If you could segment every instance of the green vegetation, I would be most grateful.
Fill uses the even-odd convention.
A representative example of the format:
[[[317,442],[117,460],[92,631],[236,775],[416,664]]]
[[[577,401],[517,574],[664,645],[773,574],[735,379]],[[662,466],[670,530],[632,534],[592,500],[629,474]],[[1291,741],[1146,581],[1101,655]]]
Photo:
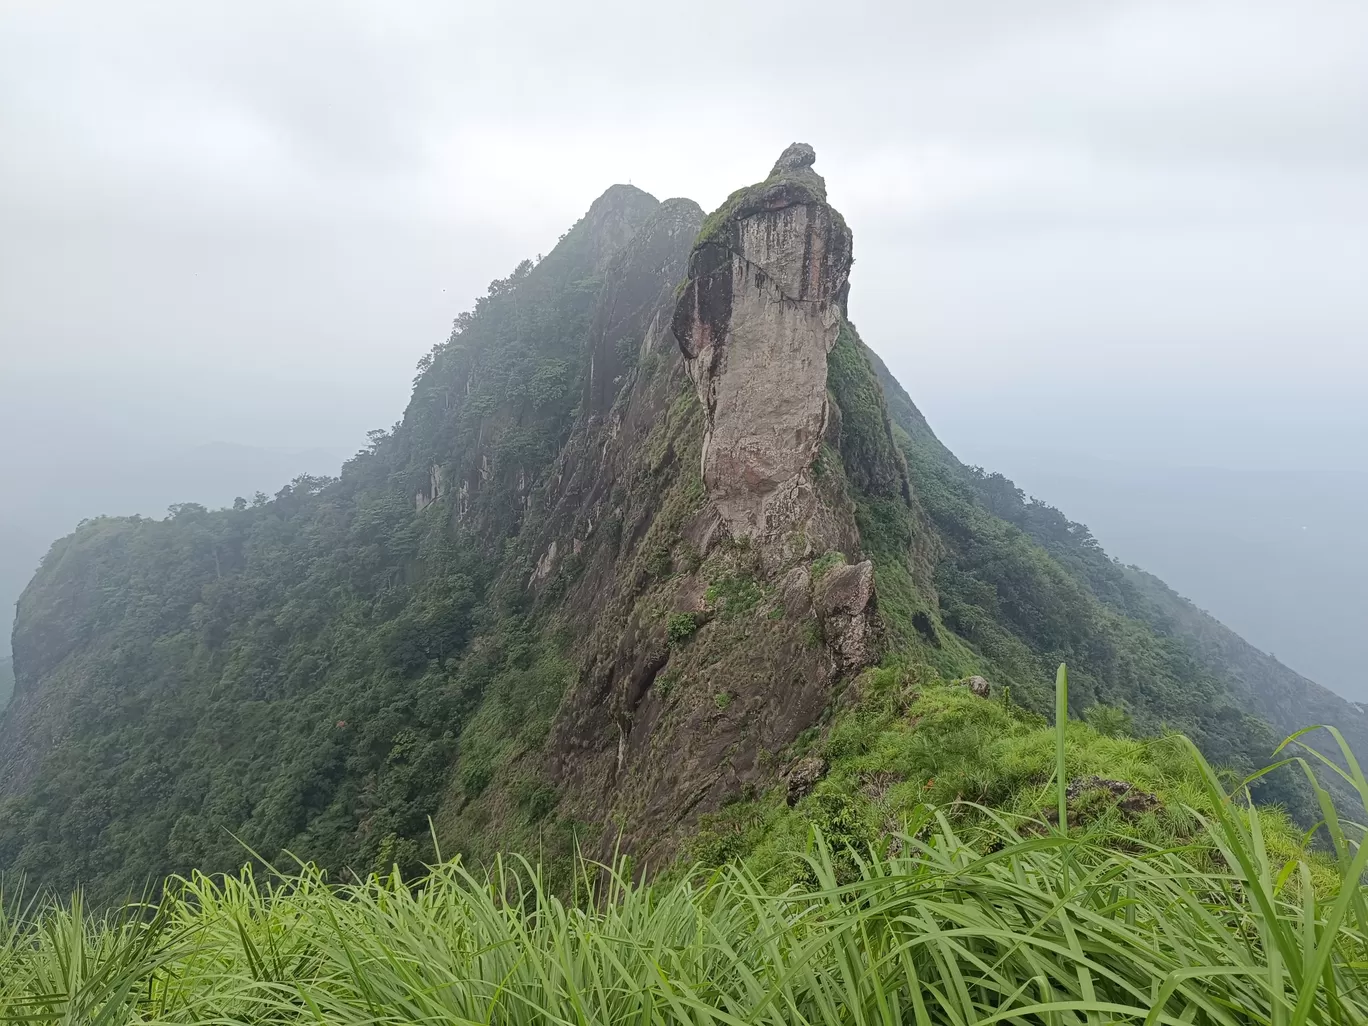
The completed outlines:
[[[70,904],[10,902],[0,925],[0,1016],[29,1023],[358,1023],[469,1022],[853,1024],[1126,1023],[1331,1025],[1367,1023],[1368,905],[1363,879],[1368,853],[1322,794],[1334,849],[1327,857],[1280,846],[1286,837],[1236,789],[1230,794],[1193,746],[1184,746],[1201,807],[1190,809],[1191,834],[1184,845],[1156,845],[1048,820],[981,811],[967,832],[955,804],[913,803],[902,826],[871,845],[841,846],[819,828],[792,857],[805,867],[804,882],[790,887],[745,863],[679,872],[672,881],[635,884],[625,863],[615,870],[580,862],[573,897],[560,899],[529,862],[502,859],[484,876],[456,862],[440,864],[418,880],[405,880],[397,869],[345,886],[332,885],[314,866],[266,879],[249,868],[235,876],[172,881],[154,907],[134,906],[102,918],[87,913],[78,897]],[[1067,774],[1078,770],[1063,719],[1053,731],[1057,806],[1068,809]],[[1344,748],[1349,770],[1326,764],[1352,786],[1368,814],[1368,782]],[[1056,691],[1060,710],[1068,708],[1062,666]]]
[[[749,575],[740,573],[728,573],[710,585],[705,592],[705,601],[717,610],[719,616],[729,619],[747,614],[765,599],[765,590],[761,584]]]
[[[406,416],[330,479],[308,478],[221,511],[175,505],[166,519],[96,518],[54,545],[21,602],[14,641],[24,679],[0,726],[0,871],[37,891],[0,893],[0,1021],[39,1023],[807,1023],[1278,1024],[1368,1023],[1368,848],[1346,810],[1368,807],[1368,785],[1337,732],[1277,764],[1273,732],[1257,715],[1291,690],[1227,667],[1230,645],[1143,576],[1112,563],[1085,530],[1001,478],[956,462],[848,322],[828,356],[829,423],[814,485],[840,546],[808,564],[817,585],[849,559],[874,562],[876,622],[778,582],[815,553],[807,533],[772,544],[725,537],[700,477],[704,413],[661,321],[695,221],[685,211],[637,247],[655,201],[617,186],[539,264],[521,263],[422,361]],[[818,189],[815,175],[800,172],[735,195],[702,229],[703,240],[772,187]],[[616,831],[642,865],[598,866],[575,852],[612,853]]]
[[[21,601],[14,639],[37,688],[66,695],[55,722],[30,724],[41,756],[23,764],[23,787],[0,785],[0,868],[65,891],[81,885],[98,905],[121,900],[176,872],[230,870],[240,863],[243,844],[270,860],[297,851],[331,870],[362,874],[396,858],[407,871],[434,857],[428,822],[455,790],[458,803],[499,782],[518,752],[541,745],[568,678],[563,645],[535,618],[523,589],[537,557],[516,544],[520,527],[545,514],[527,498],[571,427],[588,365],[584,343],[601,284],[593,278],[604,244],[595,218],[639,225],[656,206],[643,192],[612,190],[539,264],[524,261],[457,320],[450,338],[422,359],[405,419],[391,430],[378,430],[337,479],[301,477],[275,494],[213,512],[191,503],[173,507],[165,519],[97,517],[54,544]],[[577,566],[573,554],[560,561],[547,593],[566,590]],[[518,823],[531,820],[545,800],[517,806]]]
[[[1151,737],[1175,730],[1190,736],[1213,763],[1244,774],[1263,764],[1277,742],[1269,723],[1255,716],[1219,661],[1199,656],[1125,581],[1124,570],[1107,557],[1087,531],[1048,506],[1027,500],[1002,476],[963,466],[938,442],[898,384],[882,369],[883,387],[875,387],[881,366],[847,323],[832,352],[827,384],[842,411],[841,460],[849,477],[854,460],[872,468],[857,475],[867,483],[854,494],[862,542],[875,563],[881,615],[892,625],[893,646],[907,662],[929,665],[946,678],[981,673],[1005,687],[1027,710],[1050,714],[1054,696],[1040,684],[1059,661],[1068,661],[1073,674],[1072,713],[1085,716],[1096,703],[1118,710],[1129,733]],[[1282,803],[1305,819],[1314,807],[1306,788],[1292,775],[1281,771],[1254,784],[1259,801]],[[904,465],[914,503],[895,498],[894,467]]]
[[[810,572],[812,581],[814,584],[820,581],[828,571],[838,566],[843,566],[846,562],[845,555],[836,550],[824,554],[813,561]]]
[[[396,864],[408,879],[445,851],[483,869],[498,850],[537,851],[547,886],[570,893],[576,843],[596,851],[696,785],[711,813],[694,855],[711,867],[743,854],[771,888],[818,886],[799,858],[814,823],[832,845],[832,871],[856,880],[861,852],[904,829],[929,802],[967,844],[1005,815],[1048,820],[1053,694],[1043,683],[1065,658],[1074,672],[1066,740],[1075,775],[1121,778],[1158,804],[1115,803],[1094,788],[1071,811],[1082,844],[1190,845],[1216,811],[1171,735],[1180,730],[1236,780],[1265,763],[1276,739],[1262,719],[1287,687],[1230,669],[1227,641],[1190,642],[1200,632],[1154,583],[1112,563],[1082,527],[1023,495],[1006,479],[959,465],[848,323],[842,324],[827,366],[832,428],[821,449],[817,490],[830,511],[852,512],[860,536],[811,562],[815,581],[845,559],[874,561],[880,666],[861,676],[835,668],[830,625],[778,603],[779,568],[709,524],[700,471],[704,413],[667,335],[652,334],[694,235],[675,224],[635,251],[629,230],[651,218],[654,200],[629,188],[611,190],[545,259],[500,278],[421,363],[408,410],[331,479],[301,477],[277,493],[217,511],[177,505],[166,519],[95,518],[55,544],[21,602],[15,644],[24,678],[0,728],[0,869],[61,893],[81,888],[90,907],[107,908],[179,874],[234,872],[249,849],[256,872],[295,853],[336,880],[361,881]],[[1310,787],[1286,767],[1250,781],[1254,798],[1310,826],[1319,809]],[[652,783],[619,761],[627,720],[692,776]],[[801,757],[821,759],[825,772],[791,805],[779,774]],[[1259,822],[1282,856],[1296,847],[1290,825],[1272,808]],[[610,800],[575,776],[588,765],[621,770]],[[976,673],[994,682],[994,700],[980,700],[956,683]],[[688,840],[689,819],[652,854],[660,863]],[[1354,789],[1332,781],[1341,808]]]
[[[705,819],[690,855],[711,866],[742,855],[769,879],[810,884],[805,865],[791,854],[802,849],[809,826],[816,823],[836,848],[878,846],[884,837],[902,829],[924,803],[935,804],[957,829],[983,826],[987,809],[1026,821],[1050,817],[1059,740],[1042,716],[1000,700],[978,698],[961,682],[942,680],[931,668],[891,666],[865,673],[852,687],[857,692],[821,735],[805,738],[788,753],[790,761],[817,755],[826,766],[823,778],[794,805],[782,781],[753,800],[735,802]],[[1074,826],[1103,843],[1163,845],[1188,843],[1200,826],[1196,815],[1211,813],[1201,776],[1177,737],[1144,740],[1103,736],[1086,723],[1069,720],[1064,737],[1070,779],[1120,780],[1131,787],[1126,799],[1103,789],[1081,792],[1069,818]],[[1265,812],[1266,828],[1286,853],[1298,847],[1300,834],[1274,809]]]
[[[679,645],[691,637],[695,632],[698,626],[695,614],[691,612],[677,612],[666,615],[666,629],[667,637],[671,645]]]

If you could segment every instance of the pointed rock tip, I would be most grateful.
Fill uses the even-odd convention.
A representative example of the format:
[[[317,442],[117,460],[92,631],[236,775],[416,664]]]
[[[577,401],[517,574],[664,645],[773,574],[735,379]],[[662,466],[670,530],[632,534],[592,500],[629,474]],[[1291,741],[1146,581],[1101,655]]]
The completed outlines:
[[[791,172],[809,168],[815,163],[816,157],[815,149],[809,144],[800,142],[793,142],[781,154],[770,172],[770,178],[787,172]]]

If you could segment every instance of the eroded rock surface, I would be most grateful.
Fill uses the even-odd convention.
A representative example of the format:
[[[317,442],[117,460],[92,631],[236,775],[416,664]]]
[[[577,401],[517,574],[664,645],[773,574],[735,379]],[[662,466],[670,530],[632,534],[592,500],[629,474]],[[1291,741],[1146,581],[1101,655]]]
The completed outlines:
[[[874,624],[871,607],[874,597],[874,568],[872,562],[866,560],[858,564],[835,567],[825,573],[814,587],[814,606],[823,623],[824,636],[846,668],[856,668],[870,661],[874,644]]]
[[[786,786],[786,800],[788,805],[792,806],[812,792],[820,781],[827,773],[828,767],[826,760],[816,755],[810,755],[798,761],[785,772],[783,779]]]
[[[767,543],[808,522],[818,505],[811,471],[828,421],[827,355],[835,341],[847,291],[853,239],[842,217],[827,203],[823,179],[810,168],[816,156],[811,147],[797,142],[784,151],[766,181],[734,194],[704,225],[689,261],[688,276],[674,311],[673,329],[707,415],[701,470],[710,497],[732,535]]]

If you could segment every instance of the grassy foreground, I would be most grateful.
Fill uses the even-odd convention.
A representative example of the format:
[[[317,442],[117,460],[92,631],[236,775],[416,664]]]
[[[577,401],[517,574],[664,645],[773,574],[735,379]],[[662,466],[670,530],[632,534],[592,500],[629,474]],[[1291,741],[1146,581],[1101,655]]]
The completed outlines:
[[[1128,841],[1122,846],[989,812],[970,837],[935,805],[919,806],[903,832],[850,860],[817,837],[806,854],[816,887],[781,890],[741,864],[656,885],[634,884],[624,871],[582,864],[576,895],[564,901],[546,888],[535,866],[513,859],[478,877],[456,862],[439,865],[422,881],[404,881],[396,873],[348,886],[332,886],[313,868],[263,880],[253,873],[174,882],[157,905],[91,917],[80,904],[39,903],[0,918],[0,1021],[40,1023],[428,1023],[837,1024],[1368,1023],[1368,910],[1362,881],[1368,850],[1325,798],[1323,807],[1334,856],[1286,859],[1266,848],[1258,814],[1225,795],[1220,780],[1192,749],[1214,807],[1195,843],[1175,850]],[[1368,784],[1346,747],[1344,776],[1368,803]]]

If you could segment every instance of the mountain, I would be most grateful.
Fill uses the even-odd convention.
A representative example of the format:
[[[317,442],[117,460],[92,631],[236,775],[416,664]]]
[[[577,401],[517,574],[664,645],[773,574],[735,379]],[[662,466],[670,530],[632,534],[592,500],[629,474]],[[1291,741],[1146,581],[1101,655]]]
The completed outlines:
[[[279,449],[224,443],[185,446],[148,447],[135,451],[93,440],[88,445],[58,447],[58,443],[26,438],[24,445],[0,453],[0,472],[26,485],[0,494],[0,618],[8,626],[18,597],[36,569],[53,536],[79,520],[101,512],[160,514],[171,504],[193,498],[207,505],[228,505],[237,496],[275,487],[296,475],[336,467],[346,453],[313,449]]]
[[[14,678],[12,660],[7,657],[0,657],[0,712],[2,712],[9,701],[13,692]]]
[[[1270,463],[1257,468],[1188,466],[1160,462],[1175,456],[1101,459],[1039,446],[1026,449],[1017,440],[1000,439],[998,445],[976,443],[974,460],[1003,470],[1029,493],[1044,496],[1090,526],[1108,550],[1126,562],[1142,565],[1203,608],[1212,611],[1247,640],[1352,701],[1368,699],[1357,647],[1357,629],[1368,617],[1368,592],[1360,584],[1368,574],[1368,538],[1349,527],[1368,501],[1368,475],[1349,460],[1336,465],[1331,454],[1317,454],[1295,469]]]
[[[237,867],[250,851],[271,861],[294,853],[340,873],[416,864],[441,853],[624,851],[655,867],[692,845],[705,825],[771,795],[801,798],[827,765],[810,754],[815,738],[837,729],[880,795],[906,781],[880,766],[873,724],[894,715],[935,776],[953,753],[934,749],[929,723],[973,716],[954,703],[917,706],[933,684],[970,680],[991,734],[1045,721],[1056,663],[1069,662],[1073,713],[1144,737],[1181,729],[1216,763],[1249,772],[1314,708],[1368,753],[1368,729],[1355,708],[1254,652],[1154,581],[1111,561],[1084,528],[995,475],[960,464],[847,317],[853,233],[827,199],[811,147],[794,143],[767,176],[706,217],[695,203],[612,186],[545,258],[495,282],[422,362],[404,418],[330,478],[301,476],[275,494],[219,511],[178,504],[165,519],[98,517],[54,544],[20,600],[13,638],[16,695],[0,721],[0,867],[64,889],[83,881],[95,899],[121,896],[167,873]],[[1294,777],[1281,774],[1255,785],[1263,801],[1304,802]],[[990,734],[954,756],[984,779]]]

